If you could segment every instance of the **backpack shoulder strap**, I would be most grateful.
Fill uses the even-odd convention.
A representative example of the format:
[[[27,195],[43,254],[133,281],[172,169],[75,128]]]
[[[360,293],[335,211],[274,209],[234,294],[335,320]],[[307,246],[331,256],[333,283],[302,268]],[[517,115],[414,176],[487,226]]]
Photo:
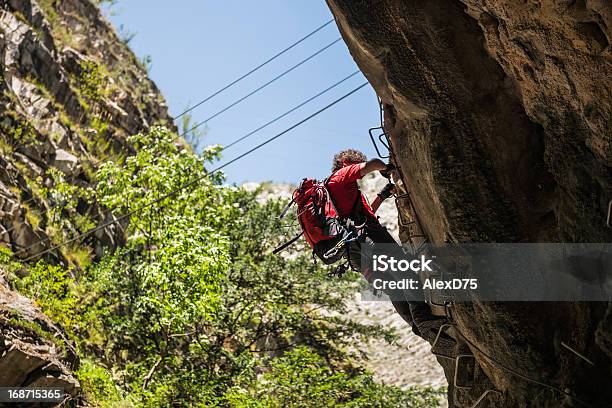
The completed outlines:
[[[336,172],[334,172],[328,177],[323,181],[324,186],[332,205],[336,211],[337,214],[339,214],[333,199],[327,187],[329,179],[339,170],[336,170]],[[358,193],[354,203],[351,209],[350,214],[354,214],[355,211],[358,205],[361,201],[363,196],[361,191],[358,187],[357,189]]]
[[[337,209],[337,207],[332,196],[329,191],[328,186],[329,179],[336,173],[334,171],[332,174],[325,179],[322,183],[328,198],[334,210],[338,216],[339,218],[339,213]]]

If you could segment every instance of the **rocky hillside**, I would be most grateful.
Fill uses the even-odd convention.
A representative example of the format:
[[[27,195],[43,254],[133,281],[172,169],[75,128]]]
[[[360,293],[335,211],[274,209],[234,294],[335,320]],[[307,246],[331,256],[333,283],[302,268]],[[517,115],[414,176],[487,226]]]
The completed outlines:
[[[167,122],[168,114],[164,101],[140,62],[102,17],[96,5],[87,0],[2,0],[0,4],[0,61],[2,68],[0,89],[0,241],[10,245],[18,257],[25,258],[105,220],[110,214],[97,206],[88,206],[70,190],[72,185],[87,186],[94,171],[100,162],[109,159],[121,159],[130,149],[124,140],[128,135],[137,133],[158,122]],[[97,234],[94,240],[98,253],[103,245],[115,245],[116,233],[109,228]],[[80,257],[68,250],[52,255],[77,263]]]
[[[122,160],[131,149],[126,143],[126,136],[145,130],[155,123],[169,123],[165,102],[143,66],[100,14],[96,5],[88,0],[1,0],[0,8],[0,139],[0,241],[19,258],[38,259],[37,253],[110,219],[110,211],[95,204],[87,204],[85,198],[75,193],[75,186],[88,187],[96,167],[105,160]],[[70,373],[78,363],[74,351],[58,330],[28,299],[9,290],[1,276],[0,281],[0,386],[32,385],[65,387],[66,393],[76,395],[79,384]],[[114,246],[121,237],[120,231],[108,227],[84,242],[79,241],[45,255],[48,260],[79,267],[105,247]]]
[[[550,0],[521,2],[487,1],[377,1],[327,0],[352,55],[384,103],[386,130],[406,192],[410,192],[422,228],[432,242],[611,242],[612,230],[607,223],[612,197],[612,135],[609,130],[612,113],[611,3],[606,1],[572,1]],[[451,391],[454,406],[505,407],[610,406],[612,355],[612,303],[504,304],[492,303],[456,304],[453,308],[458,340],[476,357],[476,363],[460,371],[473,370],[471,386]],[[590,364],[559,345],[567,342],[594,364]],[[449,379],[454,376],[454,364],[444,367]],[[410,210],[407,200],[399,206],[404,214]]]
[[[78,380],[72,375],[72,370],[78,366],[78,358],[72,343],[66,339],[60,330],[27,298],[9,289],[3,277],[5,271],[0,270],[0,386],[19,386],[63,388],[67,398],[73,398],[78,395],[80,387]]]

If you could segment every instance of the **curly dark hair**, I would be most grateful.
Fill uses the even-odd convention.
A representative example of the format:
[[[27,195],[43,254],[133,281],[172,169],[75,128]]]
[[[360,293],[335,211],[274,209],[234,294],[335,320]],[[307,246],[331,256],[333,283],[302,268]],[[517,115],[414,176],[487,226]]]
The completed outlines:
[[[343,163],[346,162],[355,163],[359,163],[367,161],[367,158],[365,154],[357,150],[353,149],[348,149],[340,152],[335,155],[333,159],[332,166],[332,173],[338,170],[344,166]]]

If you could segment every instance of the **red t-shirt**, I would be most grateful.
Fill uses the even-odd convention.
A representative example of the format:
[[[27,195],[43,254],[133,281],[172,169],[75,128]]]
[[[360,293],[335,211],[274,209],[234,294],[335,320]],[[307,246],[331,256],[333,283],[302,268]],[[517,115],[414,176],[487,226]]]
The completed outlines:
[[[333,173],[329,178],[327,184],[328,190],[340,217],[346,217],[358,215],[362,215],[371,220],[377,220],[370,206],[359,189],[357,181],[362,178],[360,171],[366,164],[363,162],[344,167]],[[355,203],[358,199],[362,203]],[[355,213],[351,214],[354,208]]]

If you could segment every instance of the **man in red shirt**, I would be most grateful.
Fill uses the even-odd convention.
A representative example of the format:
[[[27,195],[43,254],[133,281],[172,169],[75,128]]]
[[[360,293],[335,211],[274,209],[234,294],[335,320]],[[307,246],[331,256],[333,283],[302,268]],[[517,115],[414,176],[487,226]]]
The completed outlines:
[[[349,218],[362,233],[358,241],[350,244],[348,252],[348,262],[352,269],[360,271],[370,283],[373,278],[371,271],[361,269],[361,247],[365,245],[384,244],[398,244],[383,225],[382,226],[374,214],[384,200],[392,194],[394,186],[390,183],[380,192],[370,206],[360,190],[357,180],[374,171],[380,171],[383,176],[389,178],[389,173],[394,169],[392,165],[388,165],[379,159],[367,160],[366,156],[361,152],[351,149],[340,152],[333,157],[332,174],[328,179],[326,184],[330,195],[340,218]],[[425,302],[419,301],[394,301],[393,305],[402,318],[410,324],[415,333],[429,341],[431,336],[436,333],[424,333],[422,329],[430,326],[426,322],[439,319],[431,314],[431,310]]]
[[[352,220],[357,227],[362,228],[366,237],[377,243],[388,243],[397,244],[385,227],[381,225],[374,213],[384,200],[392,194],[394,186],[390,183],[379,193],[371,207],[361,192],[357,180],[374,171],[379,171],[387,177],[389,172],[393,169],[391,165],[387,165],[379,159],[373,159],[369,161],[363,153],[353,149],[349,149],[340,152],[334,156],[332,167],[332,174],[327,180],[326,185],[340,218]],[[360,261],[356,256],[349,256],[349,262],[353,268],[359,269]],[[369,279],[368,271],[363,271],[365,279]]]

